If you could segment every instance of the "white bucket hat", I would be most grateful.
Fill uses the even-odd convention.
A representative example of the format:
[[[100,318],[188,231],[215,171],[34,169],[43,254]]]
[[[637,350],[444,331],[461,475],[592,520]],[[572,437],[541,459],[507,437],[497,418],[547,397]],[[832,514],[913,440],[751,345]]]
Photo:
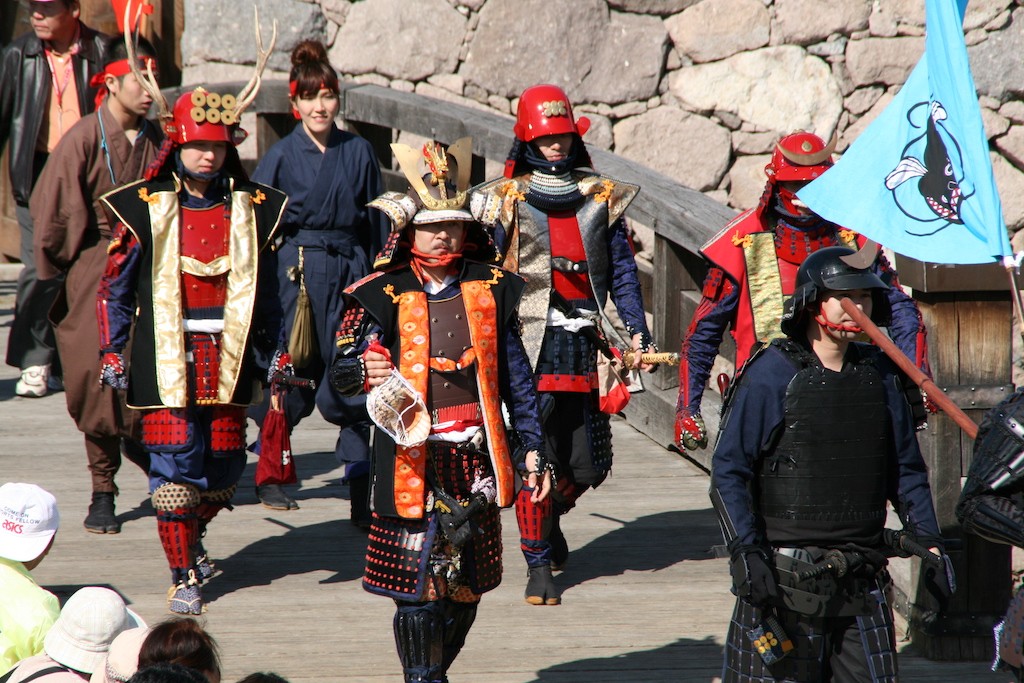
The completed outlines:
[[[45,637],[43,650],[53,660],[75,671],[91,674],[100,667],[114,638],[124,630],[145,625],[142,619],[128,609],[120,596],[110,589],[92,586],[80,589],[71,596],[62,608],[60,615]]]
[[[15,561],[26,562],[36,559],[42,554],[59,527],[59,514],[55,497],[37,485],[24,483],[5,483],[0,489],[0,557]]]

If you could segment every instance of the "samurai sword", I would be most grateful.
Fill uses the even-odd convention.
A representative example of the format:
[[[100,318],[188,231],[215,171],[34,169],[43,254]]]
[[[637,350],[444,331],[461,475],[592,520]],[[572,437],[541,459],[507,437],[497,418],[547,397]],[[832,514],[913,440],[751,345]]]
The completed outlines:
[[[641,363],[648,364],[659,364],[671,366],[677,366],[680,361],[679,353],[667,352],[649,352],[641,354]],[[623,363],[627,369],[632,369],[634,365],[634,352],[631,350],[622,350],[622,357]]]

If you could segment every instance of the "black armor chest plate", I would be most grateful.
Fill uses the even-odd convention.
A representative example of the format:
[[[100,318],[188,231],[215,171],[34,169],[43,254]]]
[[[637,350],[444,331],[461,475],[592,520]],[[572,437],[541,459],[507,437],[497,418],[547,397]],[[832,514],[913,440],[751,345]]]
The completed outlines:
[[[461,293],[450,299],[429,301],[431,357],[457,362],[465,350],[472,346],[466,310]],[[429,409],[435,411],[440,408],[479,402],[475,376],[476,368],[474,363],[468,367],[448,372],[441,372],[432,368],[430,374]]]
[[[841,372],[833,372],[816,365],[805,367],[790,382],[787,389],[783,432],[773,452],[759,461],[756,483],[757,505],[765,521],[768,538],[777,545],[829,544],[839,542],[876,543],[885,519],[890,422],[882,376],[869,363],[848,363]]]

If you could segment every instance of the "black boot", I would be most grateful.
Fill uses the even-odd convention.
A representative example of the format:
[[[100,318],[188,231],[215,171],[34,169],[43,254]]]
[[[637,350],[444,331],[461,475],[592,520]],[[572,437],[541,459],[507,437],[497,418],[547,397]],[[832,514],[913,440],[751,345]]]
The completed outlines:
[[[88,532],[101,534],[116,534],[120,532],[121,526],[115,515],[114,492],[94,492],[87,516],[84,521],[84,527]]]
[[[528,568],[528,582],[525,593],[525,599],[528,604],[535,605],[557,605],[561,602],[559,594],[553,582],[550,564]]]
[[[265,484],[267,485],[256,486],[256,493],[262,505],[268,509],[277,510],[290,510],[299,508],[295,500],[286,494],[281,486],[276,484]]]
[[[559,571],[563,570],[569,555],[568,545],[560,526],[558,512],[554,511],[552,527],[549,536],[549,541],[551,549],[551,567],[553,571]]]
[[[371,515],[369,503],[370,479],[369,473],[361,476],[349,478],[349,486],[351,510],[350,520],[352,524],[363,530],[368,530],[371,525]]]

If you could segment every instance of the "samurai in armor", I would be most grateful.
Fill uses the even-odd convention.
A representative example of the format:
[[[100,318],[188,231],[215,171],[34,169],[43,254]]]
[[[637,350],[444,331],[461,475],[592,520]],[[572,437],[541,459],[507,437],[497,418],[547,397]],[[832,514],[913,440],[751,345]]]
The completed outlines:
[[[529,471],[538,502],[551,490],[551,479],[543,454],[537,399],[528,359],[520,338],[516,308],[525,287],[524,279],[499,267],[492,241],[465,208],[471,163],[471,140],[463,137],[445,151],[438,143],[428,143],[421,154],[430,171],[420,176],[421,153],[399,143],[391,146],[411,186],[409,193],[386,192],[370,204],[389,215],[394,229],[375,265],[377,271],[347,288],[348,304],[339,329],[331,382],[343,396],[368,392],[367,410],[378,426],[373,448],[372,515],[363,585],[367,591],[395,599],[394,635],[406,682],[440,683],[464,644],[482,595],[500,584],[502,566],[499,509],[513,504],[516,468]],[[512,431],[506,432],[501,403],[507,407]]]
[[[709,265],[700,300],[681,346],[679,389],[675,427],[676,441],[682,448],[693,450],[706,447],[708,438],[701,410],[703,394],[727,328],[731,328],[736,348],[735,368],[739,369],[757,346],[784,336],[780,326],[783,303],[793,292],[798,268],[807,256],[824,247],[844,246],[856,249],[864,245],[866,239],[813,213],[796,195],[799,189],[831,168],[835,137],[827,145],[819,136],[801,130],[780,139],[765,170],[768,179],[758,207],[741,213],[700,250]],[[891,314],[889,333],[900,349],[928,375],[925,329],[917,304],[900,289],[896,274],[880,251],[871,270],[889,286],[885,294]],[[922,409],[917,420],[923,424],[925,415]]]
[[[550,498],[538,504],[529,485],[523,486],[515,503],[522,548],[529,570],[525,599],[531,605],[558,605],[561,599],[551,577],[552,569],[560,569],[568,558],[568,545],[559,525],[559,516],[568,512],[586,490],[600,486],[613,466],[609,414],[622,408],[602,401],[598,388],[598,359],[613,352],[608,338],[616,334],[604,314],[605,303],[611,298],[630,339],[621,345],[637,354],[633,366],[650,371],[654,366],[640,363],[639,353],[655,350],[646,320],[633,250],[622,215],[640,188],[595,174],[582,137],[591,125],[586,117],[575,119],[567,95],[555,85],[538,85],[526,89],[520,97],[514,129],[515,139],[506,162],[504,177],[475,187],[471,207],[476,218],[493,230],[506,266],[526,277],[527,283],[519,311],[523,326],[523,339],[540,396],[545,434],[556,474],[556,489]],[[641,388],[635,373],[631,378],[631,391]]]
[[[142,442],[149,455],[150,488],[160,538],[173,576],[168,598],[170,612],[196,615],[204,611],[200,584],[213,573],[201,540],[213,516],[229,505],[246,461],[246,407],[261,398],[261,383],[286,366],[273,252],[269,247],[288,198],[281,191],[247,181],[234,145],[245,135],[236,125],[240,112],[255,98],[258,76],[237,96],[196,89],[180,96],[165,127],[168,137],[143,179],[110,192],[101,199],[117,221],[97,299],[103,384],[127,390],[127,406],[142,411]],[[133,322],[134,332],[129,360],[123,356]]]
[[[994,542],[1024,548],[1024,390],[1020,390],[989,411],[981,423],[975,442],[973,459],[955,514],[966,532],[973,533]],[[1024,680],[1024,586],[1017,587],[1005,617],[995,628],[996,654],[994,669],[1012,670],[1018,681]]]
[[[776,682],[892,683],[898,679],[892,613],[882,589],[888,580],[883,535],[887,502],[892,502],[907,532],[945,561],[946,573],[934,578],[936,591],[948,597],[954,584],[948,559],[944,556],[924,461],[916,440],[914,419],[906,394],[904,376],[875,346],[853,341],[861,331],[840,303],[846,296],[880,325],[889,321],[887,286],[871,269],[854,267],[841,260],[856,253],[844,247],[827,247],[809,255],[797,272],[795,293],[786,302],[781,324],[786,337],[772,341],[749,360],[730,390],[713,459],[710,495],[731,554],[730,567],[737,601],[727,636],[722,678],[725,683]],[[770,649],[783,633],[792,647]],[[832,561],[833,570],[815,573],[823,560]]]

